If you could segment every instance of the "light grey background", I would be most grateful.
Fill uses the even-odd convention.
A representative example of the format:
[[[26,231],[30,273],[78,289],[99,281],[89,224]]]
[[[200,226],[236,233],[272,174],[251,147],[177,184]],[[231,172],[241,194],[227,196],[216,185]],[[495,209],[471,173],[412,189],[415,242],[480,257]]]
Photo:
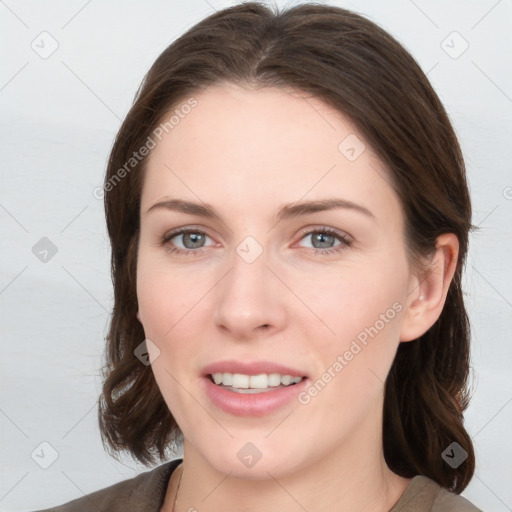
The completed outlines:
[[[164,0],[99,2],[82,0],[44,2],[0,0],[0,32],[3,36],[3,62],[0,72],[1,136],[2,143],[0,205],[1,394],[0,415],[1,440],[0,505],[1,511],[19,511],[51,507],[148,470],[127,457],[120,465],[102,450],[95,407],[101,385],[99,369],[112,299],[108,246],[102,201],[94,197],[93,190],[102,184],[106,161],[113,139],[145,72],[164,48],[207,14],[238,2],[196,0],[184,2]],[[412,53],[427,74],[450,114],[465,155],[474,209],[473,223],[481,228],[472,238],[464,289],[473,329],[473,399],[465,423],[474,440],[477,459],[476,475],[463,495],[488,512],[512,511],[512,443],[510,434],[512,421],[511,269],[512,149],[512,75],[510,57],[512,46],[512,0],[451,1],[401,0],[390,1],[327,2],[363,13],[389,31]],[[34,255],[32,248],[43,237],[49,238],[59,251],[45,263]],[[45,470],[39,465],[51,462],[52,448],[59,457]],[[46,55],[58,43],[55,53]]]

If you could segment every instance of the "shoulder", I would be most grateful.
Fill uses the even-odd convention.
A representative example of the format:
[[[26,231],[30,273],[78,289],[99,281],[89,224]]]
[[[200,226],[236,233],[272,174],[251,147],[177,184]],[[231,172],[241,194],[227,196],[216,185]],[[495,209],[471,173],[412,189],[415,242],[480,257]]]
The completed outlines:
[[[450,492],[445,489],[440,487],[432,508],[432,512],[442,512],[446,511],[455,512],[484,512],[474,505],[468,500],[462,496]]]
[[[123,512],[127,510],[152,511],[159,510],[165,496],[168,482],[173,470],[180,464],[181,458],[166,463],[136,476],[91,493],[61,505],[34,512],[97,512],[101,510],[112,512]]]
[[[412,479],[402,496],[391,510],[390,512],[484,512],[472,504],[469,500],[457,494],[451,492],[442,487],[431,479],[425,476],[418,475]]]

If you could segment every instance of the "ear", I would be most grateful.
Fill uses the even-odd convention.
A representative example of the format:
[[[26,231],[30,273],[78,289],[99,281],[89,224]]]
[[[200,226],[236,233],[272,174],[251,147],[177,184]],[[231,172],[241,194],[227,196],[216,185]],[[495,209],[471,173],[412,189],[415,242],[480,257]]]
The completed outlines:
[[[139,310],[137,310],[136,316],[140,323],[142,323],[142,322]]]
[[[421,274],[413,277],[400,333],[400,341],[411,341],[420,337],[437,321],[443,309],[450,284],[456,271],[459,249],[458,239],[454,233],[448,233],[439,236],[436,241],[436,251],[432,258],[432,262],[428,270]]]

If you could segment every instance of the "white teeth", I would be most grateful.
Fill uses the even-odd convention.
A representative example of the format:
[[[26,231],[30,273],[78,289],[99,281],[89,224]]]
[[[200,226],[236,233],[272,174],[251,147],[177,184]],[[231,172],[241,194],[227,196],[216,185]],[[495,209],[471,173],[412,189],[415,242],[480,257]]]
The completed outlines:
[[[281,375],[276,373],[273,373],[268,375],[268,386],[271,387],[275,387],[280,385],[281,383]]]
[[[249,382],[250,378],[248,375],[238,374],[233,374],[232,383],[232,387],[247,389],[249,388]]]
[[[242,389],[264,389],[270,387],[277,387],[281,385],[287,386],[301,382],[304,379],[301,377],[294,377],[290,375],[281,375],[277,373],[267,374],[262,374],[251,376],[243,374],[220,373],[211,374],[215,383],[215,384]]]
[[[262,374],[254,376],[250,376],[249,381],[249,387],[252,389],[260,388],[264,388],[268,387],[268,379],[267,375],[263,374]],[[237,386],[232,386],[235,387]]]
[[[293,377],[289,375],[284,375],[286,376],[282,376],[281,381],[281,383],[284,385],[288,385],[292,383]]]

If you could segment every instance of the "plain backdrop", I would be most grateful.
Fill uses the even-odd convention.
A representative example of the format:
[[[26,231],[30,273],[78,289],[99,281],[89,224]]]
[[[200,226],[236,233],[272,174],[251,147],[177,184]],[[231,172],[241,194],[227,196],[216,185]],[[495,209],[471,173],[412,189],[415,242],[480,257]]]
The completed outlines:
[[[178,36],[210,13],[236,3],[211,0],[168,1],[6,1],[0,1],[0,32],[4,41],[0,74],[1,136],[0,242],[1,364],[0,428],[1,432],[0,511],[25,511],[57,505],[149,470],[126,456],[120,464],[104,452],[97,424],[97,401],[101,383],[99,370],[112,301],[109,252],[102,201],[94,197],[93,190],[102,184],[108,154],[116,132],[129,109],[139,82],[159,54]],[[363,0],[328,2],[364,14],[394,35],[413,55],[428,76],[451,117],[465,156],[474,210],[473,223],[481,229],[472,236],[464,285],[472,329],[473,400],[466,414],[466,425],[474,441],[477,459],[476,474],[463,494],[485,511],[503,512],[512,510],[512,375],[511,315],[512,105],[512,0],[451,1],[395,0],[390,2]]]

